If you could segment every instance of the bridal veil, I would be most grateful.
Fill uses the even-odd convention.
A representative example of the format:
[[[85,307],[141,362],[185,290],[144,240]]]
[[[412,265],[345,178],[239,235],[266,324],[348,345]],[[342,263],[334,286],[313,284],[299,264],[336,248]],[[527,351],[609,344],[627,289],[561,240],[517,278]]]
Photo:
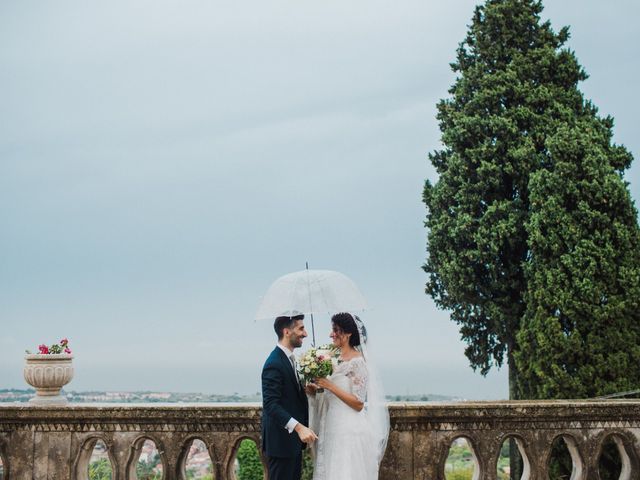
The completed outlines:
[[[367,331],[361,319],[357,316],[352,314],[360,336],[360,346],[356,347],[360,350],[367,365],[368,374],[367,395],[365,405],[365,414],[373,432],[378,464],[380,463],[384,454],[386,448],[390,424],[389,415],[384,390],[379,371],[375,362],[375,352],[372,353],[372,349],[367,335]]]

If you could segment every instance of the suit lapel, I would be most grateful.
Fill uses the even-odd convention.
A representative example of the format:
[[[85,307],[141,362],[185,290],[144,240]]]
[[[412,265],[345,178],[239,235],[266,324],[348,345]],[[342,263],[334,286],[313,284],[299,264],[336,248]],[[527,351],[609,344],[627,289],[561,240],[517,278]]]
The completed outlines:
[[[285,364],[285,368],[290,372],[290,378],[296,387],[298,392],[299,396],[303,396],[303,391],[302,387],[294,370],[290,360],[282,349],[278,347],[275,348],[279,351],[281,361]]]
[[[293,367],[289,359],[281,348],[277,347],[276,346],[276,350],[278,350],[280,356],[281,362],[283,362],[285,365],[286,370],[289,372],[290,379],[296,384],[298,383],[296,375],[293,369]]]

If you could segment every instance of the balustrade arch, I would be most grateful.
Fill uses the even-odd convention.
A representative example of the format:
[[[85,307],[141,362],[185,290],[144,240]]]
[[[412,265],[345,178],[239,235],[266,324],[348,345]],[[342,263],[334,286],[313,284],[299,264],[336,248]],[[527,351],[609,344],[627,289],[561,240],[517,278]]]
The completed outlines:
[[[631,480],[633,471],[638,472],[640,464],[638,456],[638,452],[635,446],[638,440],[632,433],[622,430],[614,430],[616,431],[604,432],[597,441],[598,445],[594,457],[593,468],[598,471],[598,477],[600,477],[599,473],[600,465],[600,458],[603,452],[605,446],[608,441],[613,441],[616,447],[620,462],[621,470],[618,480]]]
[[[182,480],[187,478],[187,464],[192,444],[196,441],[200,441],[205,445],[212,467],[214,479],[220,478],[216,474],[216,459],[212,442],[207,440],[201,435],[188,435],[183,441],[182,448],[178,457],[178,478]]]
[[[498,439],[498,448],[491,462],[492,465],[496,465],[496,471],[497,469],[497,465],[500,457],[500,453],[505,442],[509,442],[513,441],[522,461],[522,472],[520,478],[517,480],[531,480],[531,464],[529,458],[529,449],[527,440],[522,436],[509,433],[505,433]]]
[[[446,458],[441,463],[442,467],[439,474],[444,478],[446,477],[446,464],[450,457],[451,450],[460,440],[465,442],[471,455],[472,461],[473,472],[471,480],[480,480],[484,467],[479,460],[474,443],[478,443],[471,438],[473,436],[468,433],[458,434],[457,436],[455,433],[449,441],[448,454]]]
[[[260,462],[263,468],[263,472],[267,472],[267,465],[266,460],[263,455],[260,448],[261,440],[259,435],[245,435],[247,434],[238,436],[234,441],[232,448],[227,452],[227,456],[225,461],[227,478],[230,480],[238,480],[235,474],[235,463],[243,441],[247,440],[253,442],[256,446]]]
[[[89,480],[89,469],[94,450],[99,441],[103,442],[106,448],[107,457],[109,460],[112,470],[115,475],[115,460],[112,455],[110,447],[111,443],[110,439],[103,435],[98,434],[89,436],[81,442],[80,447],[74,461],[73,470],[75,476],[74,478],[78,480]]]

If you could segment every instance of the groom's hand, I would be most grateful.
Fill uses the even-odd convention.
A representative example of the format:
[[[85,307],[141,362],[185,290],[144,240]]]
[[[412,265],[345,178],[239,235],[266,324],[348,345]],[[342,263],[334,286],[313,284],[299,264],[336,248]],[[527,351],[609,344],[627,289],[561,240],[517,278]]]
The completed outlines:
[[[309,428],[305,426],[300,423],[298,423],[295,428],[295,430],[299,437],[302,442],[309,444],[313,443],[318,438],[316,434]]]

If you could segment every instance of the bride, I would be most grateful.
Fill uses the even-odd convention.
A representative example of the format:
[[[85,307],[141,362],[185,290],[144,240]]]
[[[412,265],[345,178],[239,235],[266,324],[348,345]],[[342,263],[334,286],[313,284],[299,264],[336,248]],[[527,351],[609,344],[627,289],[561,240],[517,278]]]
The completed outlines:
[[[389,418],[380,381],[367,347],[366,329],[359,318],[348,313],[340,313],[332,316],[332,330],[330,336],[334,345],[340,349],[340,356],[332,374],[329,378],[319,378],[308,386],[310,414],[310,426],[318,435],[314,450],[314,471],[313,480],[378,480],[378,470],[386,445],[389,429]],[[317,389],[324,389],[323,394]]]

